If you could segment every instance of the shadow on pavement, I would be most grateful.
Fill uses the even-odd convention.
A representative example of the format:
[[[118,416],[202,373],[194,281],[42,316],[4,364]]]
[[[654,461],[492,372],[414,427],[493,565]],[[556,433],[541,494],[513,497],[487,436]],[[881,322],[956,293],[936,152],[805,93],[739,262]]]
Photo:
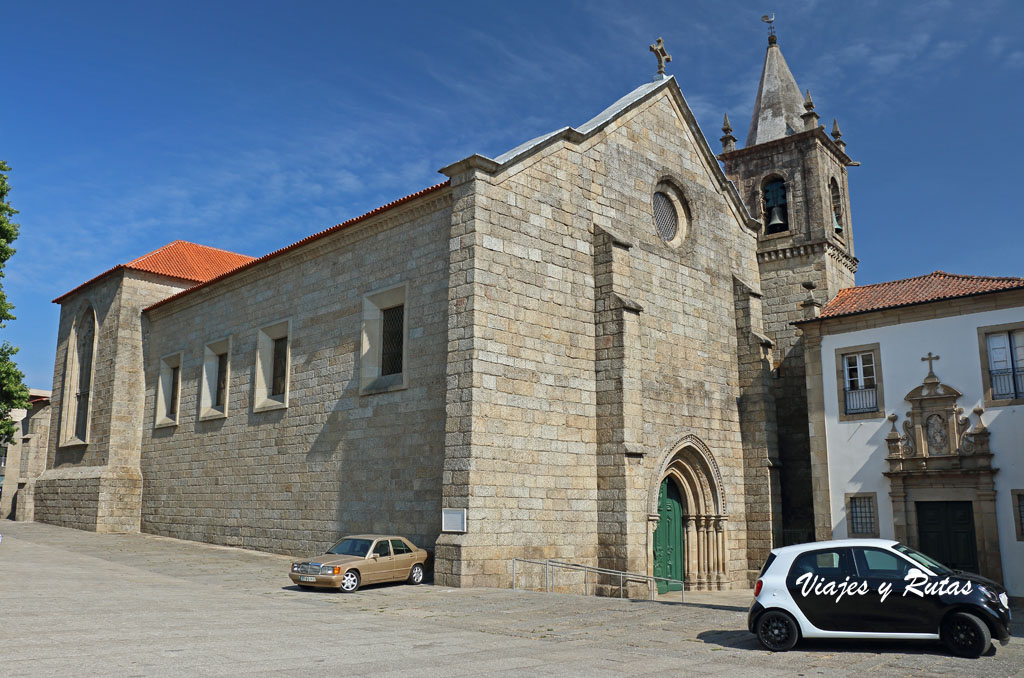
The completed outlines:
[[[660,599],[652,601],[646,598],[621,599],[621,600],[636,603],[656,603],[662,605],[669,605],[678,606],[735,612],[748,612],[750,606],[742,606],[722,604],[690,602],[685,602]],[[609,597],[609,601],[615,597]]]
[[[319,587],[306,587],[293,584],[288,586],[282,586],[281,590],[307,593],[342,594],[343,592],[339,588]],[[371,592],[375,590],[384,590],[396,588],[412,587],[404,581],[399,582],[394,582],[374,583],[362,585],[355,593],[356,594],[363,592]],[[432,587],[433,583],[425,580],[419,585],[415,587]]]
[[[842,651],[879,654],[907,654],[949,656],[953,658],[939,641],[834,640],[812,639],[800,640],[792,652],[833,652]],[[723,630],[713,630],[699,633],[696,637],[703,642],[726,648],[749,650],[770,654],[774,654],[763,649],[755,636],[747,631]],[[984,656],[993,656],[996,652],[994,644]]]

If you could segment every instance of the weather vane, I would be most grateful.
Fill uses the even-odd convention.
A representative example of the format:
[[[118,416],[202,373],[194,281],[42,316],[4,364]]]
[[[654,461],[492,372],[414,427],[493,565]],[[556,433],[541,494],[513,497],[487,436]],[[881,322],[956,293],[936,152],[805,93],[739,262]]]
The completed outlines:
[[[774,43],[775,36],[774,25],[773,25],[775,18],[773,13],[771,14],[766,14],[761,17],[761,21],[767,23],[770,29],[770,40]]]

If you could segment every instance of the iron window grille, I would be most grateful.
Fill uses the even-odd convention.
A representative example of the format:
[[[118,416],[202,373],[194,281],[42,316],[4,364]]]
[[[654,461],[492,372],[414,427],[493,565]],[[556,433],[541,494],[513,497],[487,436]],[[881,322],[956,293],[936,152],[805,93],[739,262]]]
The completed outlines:
[[[285,394],[287,359],[288,337],[286,336],[274,340],[272,366],[273,364],[271,396],[279,396]]]
[[[180,368],[177,366],[171,368],[170,379],[170,386],[171,390],[167,408],[167,417],[173,419],[177,416],[180,379],[179,381]]]
[[[678,232],[678,216],[670,198],[664,193],[659,191],[653,194],[653,203],[656,229],[659,237],[666,242],[672,241],[676,236]]]
[[[382,310],[382,339],[381,362],[381,376],[400,374],[403,370],[404,317],[404,304],[390,308]]]
[[[850,497],[850,534],[873,534],[875,529],[875,511],[873,498],[869,496],[863,496],[859,497]]]
[[[1024,526],[1024,494],[1019,494],[1014,498],[1016,498],[1018,515],[1019,520],[1018,524]]]
[[[226,353],[217,355],[217,371],[215,397],[214,405],[219,408],[223,408],[225,403],[227,367],[228,363]]]

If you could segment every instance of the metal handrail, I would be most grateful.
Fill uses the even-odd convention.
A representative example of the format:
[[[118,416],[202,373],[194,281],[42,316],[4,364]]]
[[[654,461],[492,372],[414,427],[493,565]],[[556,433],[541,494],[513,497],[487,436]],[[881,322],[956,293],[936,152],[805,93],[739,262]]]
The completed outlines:
[[[648,583],[650,594],[650,600],[655,601],[656,581],[662,581],[681,584],[680,593],[680,601],[685,603],[685,582],[681,580],[633,573],[553,560],[535,560],[519,558],[513,558],[513,589],[518,591],[517,573],[517,563],[539,565],[544,567],[545,585],[545,592],[552,592],[554,588],[554,579],[552,568],[558,568],[584,572],[584,595],[590,595],[590,573],[618,576],[619,580],[619,597],[623,599],[624,583],[643,581]]]

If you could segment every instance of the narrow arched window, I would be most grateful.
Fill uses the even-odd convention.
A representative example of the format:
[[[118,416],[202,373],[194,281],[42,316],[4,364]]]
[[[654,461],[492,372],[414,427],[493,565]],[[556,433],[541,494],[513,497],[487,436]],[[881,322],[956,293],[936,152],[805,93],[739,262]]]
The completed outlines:
[[[74,437],[83,442],[87,440],[90,403],[91,386],[95,333],[95,319],[91,308],[86,308],[80,316],[76,324],[75,341],[75,372],[72,382],[74,386]]]
[[[832,178],[830,182],[830,187],[832,207],[833,223],[834,231],[838,234],[842,234],[844,226],[842,200],[840,190],[836,179]]]
[[[782,179],[774,178],[764,184],[762,197],[763,201],[763,221],[766,234],[782,233],[789,230],[787,197],[786,196],[786,184]]]

